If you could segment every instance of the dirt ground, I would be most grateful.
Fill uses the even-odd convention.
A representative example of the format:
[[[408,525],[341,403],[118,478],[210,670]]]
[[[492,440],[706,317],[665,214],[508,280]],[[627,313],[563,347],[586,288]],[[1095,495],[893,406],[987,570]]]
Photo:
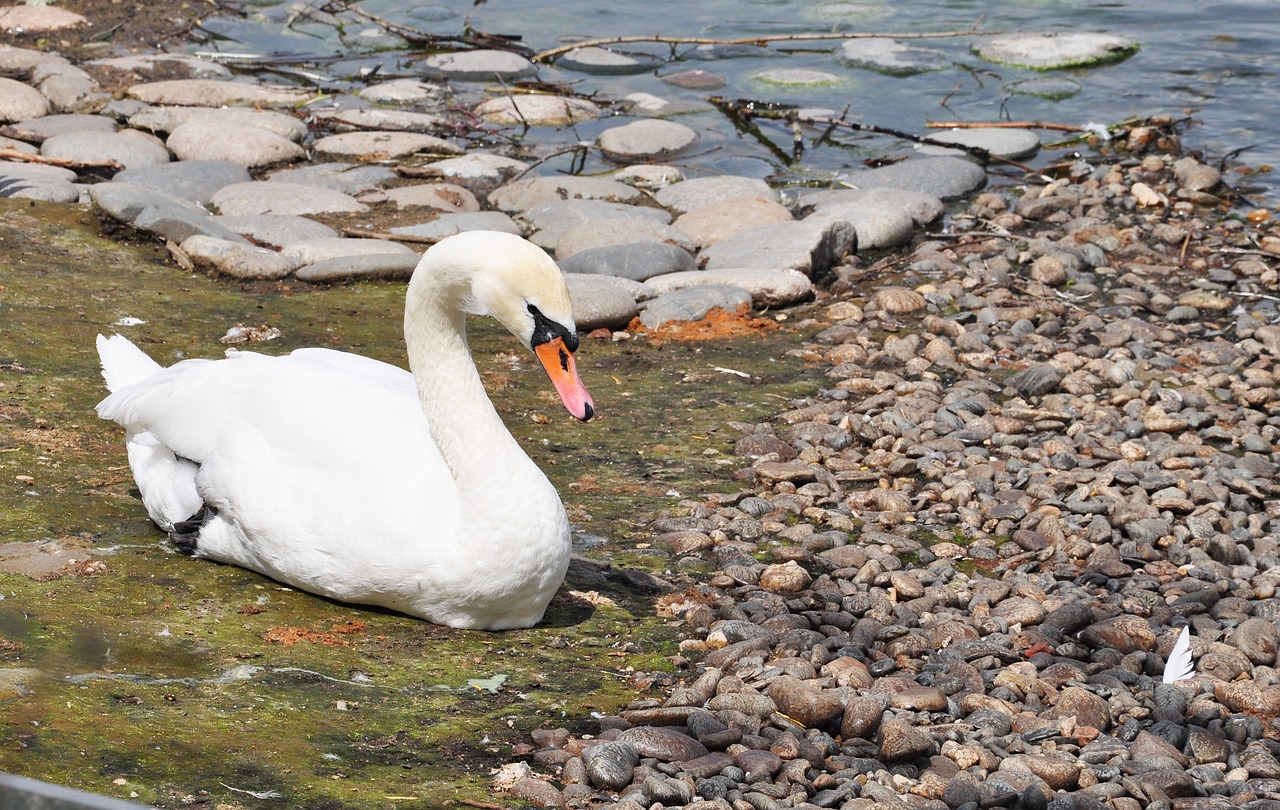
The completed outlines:
[[[89,21],[89,25],[46,34],[5,34],[2,41],[14,46],[57,51],[69,58],[77,60],[115,55],[172,50],[176,44],[184,41],[201,19],[217,14],[233,13],[236,5],[192,0],[176,2],[133,2],[129,0],[59,0],[58,7],[81,15]]]

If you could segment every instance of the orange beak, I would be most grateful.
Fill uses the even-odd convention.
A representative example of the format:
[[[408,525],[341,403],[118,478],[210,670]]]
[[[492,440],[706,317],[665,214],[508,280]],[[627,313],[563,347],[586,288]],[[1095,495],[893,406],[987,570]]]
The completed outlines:
[[[573,355],[566,346],[562,338],[557,337],[533,347],[535,353],[547,373],[565,408],[576,418],[582,421],[589,421],[594,414],[593,402],[577,371]]]

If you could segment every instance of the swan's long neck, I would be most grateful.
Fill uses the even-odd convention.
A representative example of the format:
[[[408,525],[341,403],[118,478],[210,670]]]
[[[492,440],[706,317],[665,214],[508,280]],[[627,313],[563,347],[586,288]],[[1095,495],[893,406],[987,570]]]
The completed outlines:
[[[500,500],[504,482],[515,476],[533,476],[542,481],[546,480],[509,433],[485,391],[468,346],[460,296],[456,288],[444,283],[427,283],[416,274],[410,286],[406,310],[405,331],[409,363],[417,385],[420,400],[432,434],[462,493],[474,495],[491,491]]]

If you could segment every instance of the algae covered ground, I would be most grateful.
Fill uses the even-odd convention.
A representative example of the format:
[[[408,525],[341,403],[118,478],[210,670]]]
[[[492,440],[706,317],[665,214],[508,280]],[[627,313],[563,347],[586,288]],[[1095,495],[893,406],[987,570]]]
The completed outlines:
[[[564,414],[539,369],[513,338],[473,321],[473,349],[485,380],[509,426],[560,489],[581,540],[581,557],[539,628],[501,634],[455,631],[385,612],[338,604],[281,586],[255,573],[181,557],[147,521],[127,467],[119,429],[92,414],[103,391],[92,340],[98,332],[121,331],[162,362],[223,352],[221,339],[234,324],[276,327],[281,338],[245,347],[276,354],[309,344],[349,349],[403,365],[402,285],[386,282],[315,288],[291,283],[242,285],[183,271],[157,246],[103,238],[92,211],[0,200],[0,718],[0,770],[160,806],[432,807],[489,800],[488,770],[507,762],[532,727],[566,725],[585,732],[591,713],[617,710],[672,666],[678,636],[652,605],[669,560],[652,544],[643,519],[686,495],[732,488],[729,420],[762,419],[817,382],[788,351],[798,336],[780,331],[712,342],[584,340],[579,363],[601,414],[585,426]]]

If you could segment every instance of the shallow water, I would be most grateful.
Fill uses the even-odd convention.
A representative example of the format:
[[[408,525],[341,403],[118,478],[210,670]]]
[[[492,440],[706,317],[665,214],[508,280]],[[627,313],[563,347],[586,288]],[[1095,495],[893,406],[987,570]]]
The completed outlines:
[[[386,612],[338,604],[279,585],[250,571],[181,557],[149,523],[131,480],[118,427],[95,418],[92,405],[104,394],[92,343],[97,331],[122,331],[163,362],[222,353],[218,339],[233,323],[272,323],[284,337],[249,349],[278,354],[302,345],[329,345],[402,363],[403,283],[368,283],[318,288],[276,283],[237,285],[180,270],[150,243],[141,249],[100,237],[94,215],[74,207],[0,200],[0,240],[7,252],[0,294],[0,709],[0,770],[172,808],[195,800],[260,807],[441,807],[446,800],[488,798],[488,771],[504,763],[533,727],[565,724],[586,733],[591,711],[612,712],[637,696],[636,673],[670,671],[676,635],[656,610],[642,572],[662,573],[667,557],[654,554],[641,518],[690,494],[738,486],[719,472],[733,462],[730,419],[763,419],[788,398],[818,386],[818,374],[785,354],[798,337],[781,332],[748,340],[653,346],[585,339],[578,364],[599,408],[597,421],[582,425],[563,413],[541,371],[514,338],[476,320],[471,342],[487,387],[512,431],[560,490],[576,529],[580,558],[542,624],[532,629],[498,634],[450,630]],[[25,576],[16,548],[47,558],[57,551],[67,573],[47,580]],[[716,368],[747,369],[751,380]],[[145,324],[113,328],[125,316]]]
[[[839,41],[778,42],[752,56],[703,62],[692,57],[693,46],[629,44],[617,47],[675,60],[659,68],[628,76],[598,76],[542,65],[538,79],[572,84],[576,91],[616,99],[635,91],[702,104],[709,92],[682,90],[661,82],[660,74],[699,67],[723,75],[728,86],[711,92],[729,98],[747,97],[848,112],[855,121],[923,134],[929,121],[1035,120],[1080,125],[1165,113],[1193,118],[1185,139],[1211,162],[1242,148],[1241,160],[1253,168],[1280,163],[1280,16],[1268,0],[1167,3],[1154,0],[1035,0],[1028,2],[916,0],[814,3],[807,0],[651,0],[645,3],[543,2],[536,0],[491,0],[477,5],[459,0],[412,4],[370,0],[359,6],[386,19],[435,35],[457,35],[466,24],[483,33],[516,35],[537,52],[586,38],[650,34],[724,39],[779,34],[868,31],[887,33],[968,30],[982,20],[981,31],[1098,31],[1126,35],[1142,43],[1140,52],[1121,63],[1088,69],[1036,72],[983,62],[970,51],[974,36],[916,42],[945,52],[954,63],[949,69],[903,77],[841,67],[831,54]],[[289,29],[255,20],[212,20],[205,27],[219,35],[193,47],[208,54],[341,53],[353,58],[308,66],[303,72],[320,81],[349,79],[376,65],[382,77],[415,74],[411,51],[398,38],[385,36],[375,24],[349,17],[344,28],[297,19]],[[842,136],[836,145],[810,149],[799,163],[790,165],[755,138],[740,136],[721,114],[704,106],[679,119],[703,133],[702,150],[678,161],[688,168],[791,180],[825,179],[864,160],[904,153],[912,145],[886,137]],[[838,82],[822,87],[786,87],[760,82],[760,71],[781,67],[811,68],[837,74]],[[1255,204],[1280,204],[1280,175],[1261,172],[1249,178],[1229,177]],[[1049,77],[1079,88],[1067,97],[1047,98],[1020,91],[1020,82]],[[577,139],[563,132],[536,130],[527,139],[548,151]],[[780,126],[762,122],[760,131],[785,153],[790,149],[790,133]],[[270,6],[249,9],[259,19],[286,19],[297,16]],[[588,140],[616,120],[580,126],[575,135]],[[460,84],[462,99],[477,100],[486,87]],[[593,158],[586,169],[600,170],[608,164]],[[1061,136],[1042,131],[1046,143]],[[567,169],[567,158],[551,167]]]

